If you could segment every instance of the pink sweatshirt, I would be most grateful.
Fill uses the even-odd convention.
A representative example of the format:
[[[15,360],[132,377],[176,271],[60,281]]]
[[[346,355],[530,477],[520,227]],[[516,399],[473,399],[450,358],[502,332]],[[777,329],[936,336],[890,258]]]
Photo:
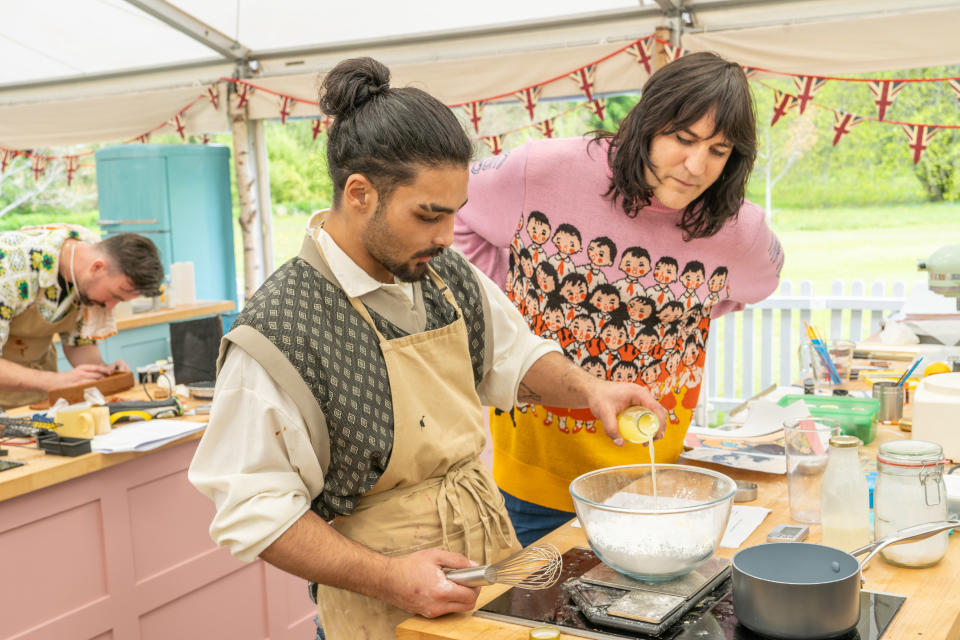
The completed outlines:
[[[699,396],[710,320],[768,296],[777,286],[784,255],[760,208],[746,200],[737,216],[712,237],[685,241],[677,225],[681,212],[654,201],[633,219],[603,195],[610,185],[605,143],[588,145],[586,137],[537,141],[471,165],[468,205],[456,215],[455,243],[470,260],[503,287],[535,333],[558,341],[569,357],[596,376],[645,384],[669,411],[668,433],[656,446],[657,461],[675,461]],[[638,451],[613,446],[590,414],[549,407],[531,407],[492,417],[495,476],[501,488],[519,498],[553,508],[571,510],[567,486],[575,476],[598,467],[634,462]]]

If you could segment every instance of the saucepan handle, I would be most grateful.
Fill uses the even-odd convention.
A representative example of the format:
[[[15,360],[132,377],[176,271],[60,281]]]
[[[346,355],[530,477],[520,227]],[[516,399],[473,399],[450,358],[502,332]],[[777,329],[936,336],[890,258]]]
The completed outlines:
[[[943,531],[953,528],[960,528],[960,520],[950,520],[925,523],[905,528],[894,532],[867,545],[851,551],[849,555],[856,556],[869,552],[867,556],[860,562],[861,570],[866,566],[870,559],[886,547],[897,544],[925,539]]]

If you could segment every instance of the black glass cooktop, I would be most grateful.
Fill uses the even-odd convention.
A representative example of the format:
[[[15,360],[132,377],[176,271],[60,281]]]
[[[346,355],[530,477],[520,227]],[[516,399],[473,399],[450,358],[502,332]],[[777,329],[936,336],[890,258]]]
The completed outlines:
[[[556,627],[564,633],[576,636],[601,640],[656,638],[664,640],[757,640],[764,638],[738,623],[733,608],[730,578],[725,580],[714,588],[704,599],[658,636],[600,626],[590,621],[578,605],[569,596],[569,583],[565,590],[564,585],[568,580],[579,577],[601,562],[589,549],[575,548],[563,554],[563,568],[560,578],[552,588],[540,591],[531,591],[513,588],[479,609],[475,615],[530,626],[548,625]],[[835,640],[879,640],[906,598],[898,595],[861,591],[861,615],[857,628]]]

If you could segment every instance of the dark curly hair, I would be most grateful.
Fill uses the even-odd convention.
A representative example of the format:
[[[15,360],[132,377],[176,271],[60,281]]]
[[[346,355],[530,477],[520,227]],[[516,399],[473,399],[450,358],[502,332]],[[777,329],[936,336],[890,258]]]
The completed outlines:
[[[654,187],[646,181],[644,168],[652,165],[649,154],[652,140],[658,135],[669,135],[688,128],[712,111],[715,118],[715,129],[711,136],[720,132],[729,140],[733,148],[720,177],[685,209],[677,226],[683,230],[686,239],[708,237],[717,233],[729,219],[735,218],[743,202],[747,182],[756,157],[756,129],[754,108],[747,79],[741,67],[710,52],[698,52],[683,56],[657,70],[643,86],[640,100],[622,122],[616,133],[596,131],[593,142],[609,140],[607,155],[612,174],[610,186],[605,196],[621,203],[625,213],[632,218],[651,202]]]
[[[387,67],[371,57],[342,60],[324,78],[318,95],[321,111],[334,119],[329,131],[326,151],[328,168],[334,187],[333,202],[339,204],[347,178],[354,173],[362,174],[371,182],[385,200],[397,185],[412,183],[420,167],[468,166],[473,153],[472,145],[460,123],[448,107],[426,92],[413,87],[389,88],[390,73]]]

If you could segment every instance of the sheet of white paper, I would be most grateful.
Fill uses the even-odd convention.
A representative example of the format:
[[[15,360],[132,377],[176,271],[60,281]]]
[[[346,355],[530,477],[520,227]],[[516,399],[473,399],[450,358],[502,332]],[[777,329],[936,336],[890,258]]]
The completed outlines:
[[[92,441],[91,448],[94,452],[108,453],[128,451],[144,451],[156,448],[186,435],[196,432],[205,428],[207,423],[182,420],[160,419],[132,422],[115,427],[110,433],[95,436]]]
[[[809,415],[809,409],[801,402],[794,402],[783,408],[776,403],[783,394],[778,394],[776,400],[765,397],[750,402],[746,411],[747,417],[741,426],[733,423],[714,428],[708,428],[691,426],[688,431],[699,436],[714,437],[721,437],[725,439],[733,439],[763,436],[781,430],[785,421],[791,419],[802,418]],[[793,389],[794,394],[798,391]]]
[[[734,505],[731,511],[730,517],[720,543],[720,547],[731,548],[738,548],[764,520],[771,510],[763,507],[756,506]]]

